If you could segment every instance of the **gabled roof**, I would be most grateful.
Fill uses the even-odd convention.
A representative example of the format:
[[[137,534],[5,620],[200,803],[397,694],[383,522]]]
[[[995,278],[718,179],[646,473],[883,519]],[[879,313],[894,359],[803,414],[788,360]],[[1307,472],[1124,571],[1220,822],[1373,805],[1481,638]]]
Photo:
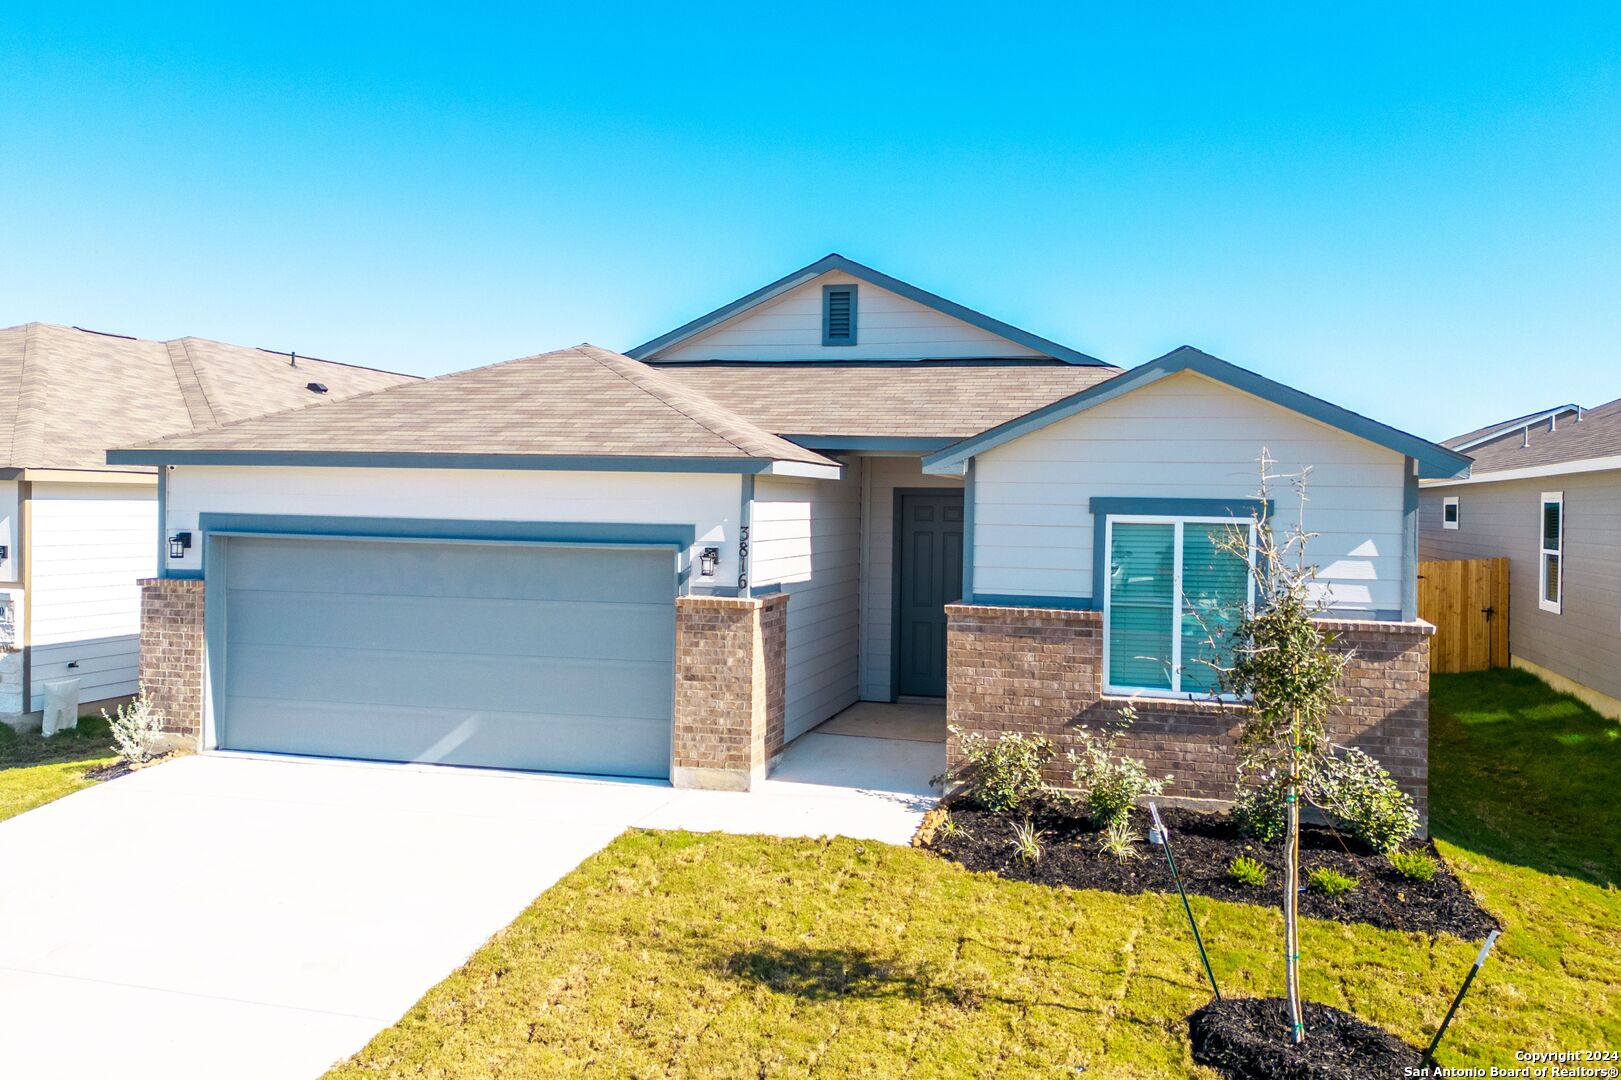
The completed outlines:
[[[1190,346],[1183,346],[1159,358],[955,444],[923,459],[925,473],[960,473],[969,458],[1169,376],[1191,371],[1416,460],[1421,477],[1453,477],[1467,470],[1470,458],[1226,362]]]
[[[935,450],[1114,376],[1119,368],[1062,363],[892,363],[863,361],[848,363],[742,363],[658,366],[657,370],[722,405],[802,445],[830,449]],[[873,440],[915,440],[903,446]]]
[[[333,399],[418,379],[413,376],[301,357],[191,337],[161,342],[38,322],[0,330],[0,467],[109,471],[106,449],[179,431],[204,429],[253,415]],[[310,382],[326,386],[324,394],[307,389]],[[112,471],[148,471],[122,466]]]
[[[254,464],[470,468],[543,468],[753,472],[790,471],[773,465],[800,466],[804,475],[838,476],[839,463],[778,437],[653,368],[607,350],[586,344],[390,388],[344,400],[278,413],[109,452],[108,460],[128,464]]]
[[[1572,407],[1524,417],[1495,426],[1496,436],[1487,440],[1476,440],[1469,452],[1474,461],[1467,478],[1471,481],[1504,480],[1519,474],[1530,476],[1552,476],[1567,473],[1621,468],[1621,398],[1583,411]]]
[[[627,351],[626,356],[655,363],[655,354],[706,331],[750,309],[766,303],[806,282],[829,272],[840,271],[867,283],[892,292],[956,319],[1035,350],[1043,355],[1072,364],[1108,366],[1103,361],[1016,327],[887,275],[841,255],[833,253],[661,336]]]

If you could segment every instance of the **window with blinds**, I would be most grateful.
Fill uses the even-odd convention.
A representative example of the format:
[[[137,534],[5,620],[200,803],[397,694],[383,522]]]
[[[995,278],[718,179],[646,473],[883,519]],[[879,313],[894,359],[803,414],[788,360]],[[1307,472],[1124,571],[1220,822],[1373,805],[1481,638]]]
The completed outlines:
[[[1229,663],[1231,635],[1252,600],[1249,556],[1230,549],[1228,539],[1235,529],[1249,542],[1251,522],[1234,520],[1110,517],[1107,530],[1109,572],[1105,600],[1105,679],[1108,692],[1158,692],[1176,694],[1208,694],[1219,690],[1219,666]]]
[[[1541,546],[1539,608],[1558,614],[1562,609],[1562,545],[1564,520],[1562,492],[1544,492],[1541,496]]]

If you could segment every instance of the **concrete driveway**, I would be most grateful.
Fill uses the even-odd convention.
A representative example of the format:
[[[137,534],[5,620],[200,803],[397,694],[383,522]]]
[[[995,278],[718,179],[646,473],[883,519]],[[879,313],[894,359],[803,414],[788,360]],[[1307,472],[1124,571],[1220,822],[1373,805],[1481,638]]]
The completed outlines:
[[[0,824],[0,1076],[43,1078],[313,1078],[385,1027],[556,880],[629,826],[807,834],[844,833],[902,843],[932,800],[925,781],[943,747],[829,735],[801,739],[765,788],[746,794],[679,792],[662,785],[448,769],[210,755],[183,759],[97,786]]]

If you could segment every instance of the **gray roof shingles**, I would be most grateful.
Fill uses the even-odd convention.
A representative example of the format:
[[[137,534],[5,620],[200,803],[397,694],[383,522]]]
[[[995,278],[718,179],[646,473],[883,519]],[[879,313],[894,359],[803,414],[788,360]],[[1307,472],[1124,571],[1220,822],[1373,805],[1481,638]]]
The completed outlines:
[[[420,380],[412,376],[301,357],[293,365],[286,354],[194,338],[161,343],[43,323],[0,329],[0,452],[6,456],[0,467],[119,471],[150,471],[138,466],[109,466],[105,450],[171,433],[208,427],[262,413]],[[310,381],[326,385],[329,393],[320,396],[306,388]]]
[[[769,460],[831,465],[838,463],[793,444],[660,370],[596,346],[582,345],[370,392],[344,400],[317,404],[152,441],[137,449],[150,450],[626,457]]]
[[[1530,425],[1529,430],[1517,428],[1499,438],[1466,451],[1474,460],[1469,476],[1478,477],[1502,470],[1550,466],[1621,455],[1621,398],[1583,411],[1579,422],[1572,413],[1561,414],[1551,430],[1547,419]],[[1447,442],[1455,443],[1465,438],[1460,436]]]

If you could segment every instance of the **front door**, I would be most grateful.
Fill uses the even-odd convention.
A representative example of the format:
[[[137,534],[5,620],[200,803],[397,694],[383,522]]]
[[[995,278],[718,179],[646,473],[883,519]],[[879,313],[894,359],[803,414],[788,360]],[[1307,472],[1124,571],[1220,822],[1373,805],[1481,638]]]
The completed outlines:
[[[943,697],[946,691],[946,605],[960,598],[963,573],[964,496],[960,490],[915,490],[897,492],[896,595],[896,695]]]

